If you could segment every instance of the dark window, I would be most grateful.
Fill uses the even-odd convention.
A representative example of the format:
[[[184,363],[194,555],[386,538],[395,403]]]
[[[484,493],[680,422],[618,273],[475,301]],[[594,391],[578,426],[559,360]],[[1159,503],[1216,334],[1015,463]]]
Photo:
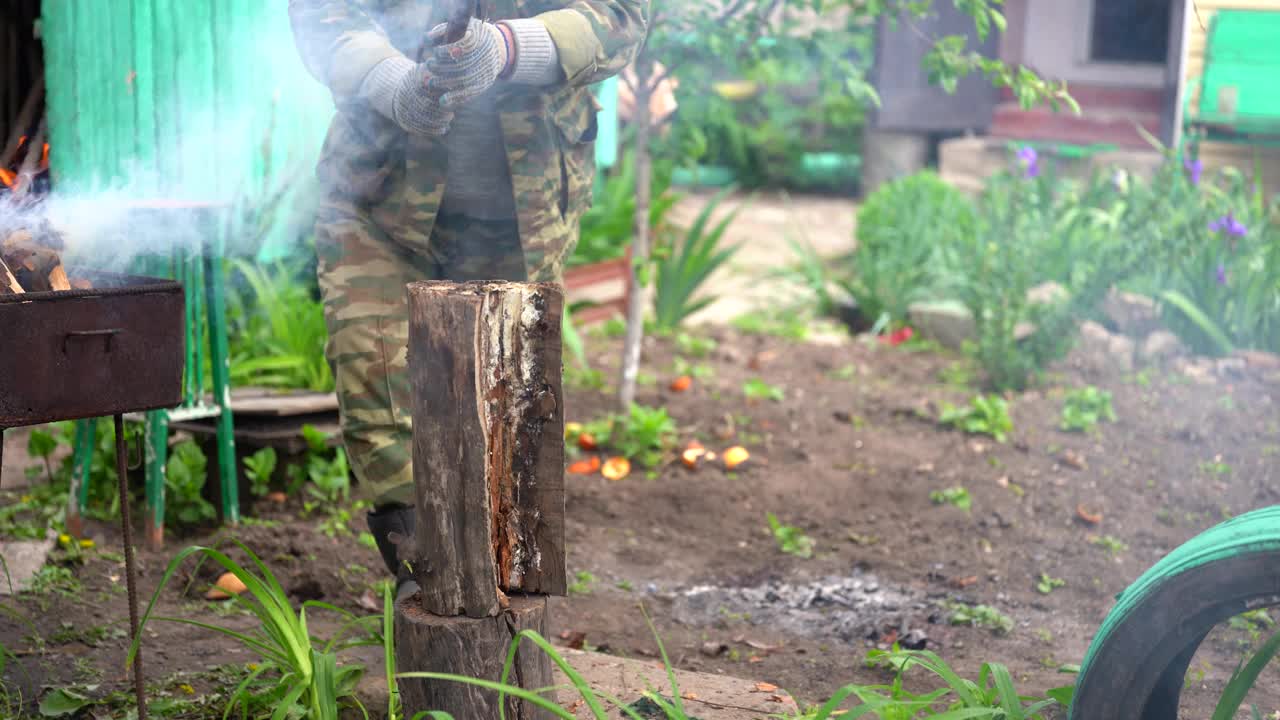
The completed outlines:
[[[1093,0],[1090,56],[1093,61],[1165,64],[1167,58],[1172,0]]]

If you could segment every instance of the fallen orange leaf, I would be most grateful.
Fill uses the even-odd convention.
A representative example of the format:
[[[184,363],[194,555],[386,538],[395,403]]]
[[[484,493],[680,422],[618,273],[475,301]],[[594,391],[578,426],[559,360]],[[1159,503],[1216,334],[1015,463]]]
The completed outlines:
[[[679,377],[671,382],[670,389],[675,392],[683,392],[688,390],[692,385],[692,378],[688,375]]]
[[[778,686],[765,682],[757,682],[755,685],[755,691],[762,692],[772,693],[778,691]]]
[[[569,466],[568,471],[573,474],[593,474],[601,468],[601,461],[599,457],[593,457],[575,462]]]
[[[733,470],[747,461],[750,456],[747,450],[741,447],[733,447],[726,450],[723,455],[725,467],[729,470]]]
[[[578,444],[581,449],[588,451],[593,451],[597,449],[598,443],[592,434],[584,432],[578,436]]]
[[[1097,525],[1101,523],[1103,516],[1101,512],[1095,513],[1091,513],[1083,504],[1079,504],[1076,509],[1077,516],[1083,521],[1091,525]]]
[[[603,476],[607,479],[614,481],[618,481],[627,477],[630,473],[631,469],[630,463],[626,458],[618,457],[614,457],[605,462],[601,471]]]

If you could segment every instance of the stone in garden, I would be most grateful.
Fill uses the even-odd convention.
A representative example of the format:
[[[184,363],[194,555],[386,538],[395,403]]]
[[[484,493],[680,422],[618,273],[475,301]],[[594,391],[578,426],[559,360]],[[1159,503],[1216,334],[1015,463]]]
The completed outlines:
[[[1235,353],[1238,357],[1242,358],[1250,369],[1266,371],[1273,371],[1280,370],[1280,355],[1264,351],[1250,350],[1246,350]]]
[[[953,301],[940,301],[938,302],[920,302],[911,304],[908,309],[908,316],[911,325],[925,337],[936,341],[946,347],[957,350],[961,349],[964,342],[976,339],[976,328],[972,314],[963,304]]]
[[[1092,321],[1086,321],[1080,325],[1080,339],[1077,347],[1083,354],[1086,363],[1091,367],[1097,369],[1115,369],[1124,372],[1131,371],[1133,367],[1135,344],[1132,339],[1111,333],[1104,326]]]
[[[1070,296],[1064,287],[1058,283],[1050,281],[1036,286],[1027,291],[1027,301],[1032,304],[1055,304],[1064,301]]]
[[[1151,298],[1134,293],[1119,291],[1112,289],[1104,302],[1102,308],[1104,314],[1120,333],[1132,337],[1145,337],[1161,328],[1160,317],[1156,302]]]
[[[0,557],[3,558],[8,575],[7,579],[0,577],[0,596],[6,596],[29,589],[33,578],[45,564],[47,558],[55,543],[56,534],[48,530],[45,540],[24,541],[0,540]]]
[[[1165,330],[1158,330],[1153,332],[1143,341],[1139,351],[1140,359],[1147,364],[1159,364],[1174,358],[1184,356],[1187,352],[1185,347],[1174,333]]]

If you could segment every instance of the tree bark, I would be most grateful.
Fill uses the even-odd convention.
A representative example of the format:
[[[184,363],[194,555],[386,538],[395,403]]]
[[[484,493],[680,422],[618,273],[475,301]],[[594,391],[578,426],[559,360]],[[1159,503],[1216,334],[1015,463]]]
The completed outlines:
[[[643,320],[648,294],[642,271],[647,267],[650,254],[650,214],[652,182],[652,159],[650,153],[650,134],[651,128],[650,105],[653,89],[653,62],[650,56],[642,51],[636,61],[636,76],[634,121],[636,125],[636,199],[635,230],[632,248],[632,291],[628,299],[627,326],[619,387],[619,399],[622,412],[627,412],[634,401],[644,333]]]
[[[409,285],[409,366],[413,392],[414,470],[417,519],[410,564],[421,589],[421,608],[436,615],[480,618],[497,616],[507,604],[506,592],[565,594],[567,590],[564,541],[564,457],[561,358],[562,291],[552,284],[428,282]]]
[[[533,630],[546,637],[546,599],[542,597],[514,596],[509,611],[500,616],[489,618],[442,617],[426,612],[411,599],[398,604],[394,629],[398,673],[429,672],[452,674],[499,682],[511,642],[522,630]],[[453,681],[404,678],[399,681],[400,697],[406,719],[426,710],[449,712],[456,720],[492,720],[500,717],[497,692]],[[522,641],[508,684],[530,690],[539,690],[554,686],[550,659],[531,643]],[[508,696],[506,702],[506,717],[512,720],[549,720],[553,714]]]

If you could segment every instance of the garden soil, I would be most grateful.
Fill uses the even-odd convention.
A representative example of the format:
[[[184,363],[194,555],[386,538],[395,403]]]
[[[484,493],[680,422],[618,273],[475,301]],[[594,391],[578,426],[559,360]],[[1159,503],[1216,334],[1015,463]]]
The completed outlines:
[[[690,471],[673,457],[651,473],[639,468],[620,482],[585,475],[568,475],[568,565],[577,580],[573,595],[552,603],[553,634],[559,642],[652,662],[659,653],[646,614],[678,667],[777,684],[805,703],[821,700],[845,683],[885,683],[891,676],[864,663],[868,650],[898,641],[936,651],[972,679],[984,661],[1002,661],[1028,695],[1066,684],[1116,595],[1162,555],[1223,518],[1280,501],[1274,469],[1280,448],[1277,378],[1254,372],[1189,376],[1171,369],[1100,372],[1081,356],[1062,363],[1033,391],[1010,397],[1014,430],[1005,443],[941,427],[935,420],[944,403],[962,403],[972,395],[962,361],[950,354],[843,339],[807,343],[710,329],[719,347],[700,362],[711,371],[685,392],[670,391],[676,347],[665,339],[649,341],[639,402],[667,407],[685,441],[696,439],[717,452],[740,443],[752,458],[732,473],[715,463]],[[108,524],[93,526],[98,548],[74,572],[83,587],[68,593],[23,594],[17,604],[34,627],[0,619],[0,643],[19,654],[4,675],[30,704],[53,686],[81,683],[93,697],[125,689],[122,663],[127,613],[118,539]],[[142,588],[150,598],[174,552],[187,544],[234,536],[264,558],[297,600],[320,600],[363,615],[377,607],[367,589],[381,576],[377,555],[351,535],[325,537],[295,497],[282,507],[260,504],[235,532],[171,537],[165,553],[141,552]],[[153,623],[145,631],[147,675],[165,702],[196,700],[228,682],[220,667],[254,660],[232,642],[187,624]],[[1193,662],[1182,717],[1204,719],[1251,639],[1246,627],[1216,631]],[[251,619],[200,597],[215,573],[190,561],[162,594],[158,612],[247,629]],[[1063,390],[1090,384],[1112,392],[1118,420],[1087,434],[1060,431]],[[567,393],[568,420],[589,421],[612,409],[608,392],[577,388]],[[988,605],[1013,620],[1009,632],[951,624],[957,606]],[[768,528],[767,512],[814,539],[810,560],[783,553]],[[1280,708],[1280,669],[1269,668],[1251,698],[1267,714]],[[614,377],[618,341],[597,337],[590,345],[595,366]],[[742,385],[755,377],[785,391],[784,400],[747,400]],[[935,491],[965,487],[973,503],[968,510],[930,500]],[[334,631],[337,623],[313,611],[316,635]],[[1049,577],[1063,582],[1046,593],[1036,587]]]

